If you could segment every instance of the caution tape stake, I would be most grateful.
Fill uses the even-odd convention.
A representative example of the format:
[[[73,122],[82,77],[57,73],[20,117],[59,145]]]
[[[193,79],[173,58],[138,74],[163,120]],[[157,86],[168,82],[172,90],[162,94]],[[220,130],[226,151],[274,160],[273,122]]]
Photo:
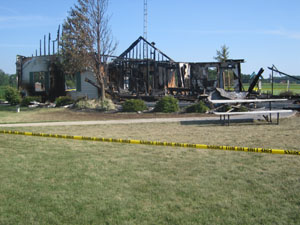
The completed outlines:
[[[38,133],[28,132],[14,131],[0,130],[0,134],[6,134],[19,135],[32,136],[52,138],[70,139],[77,140],[107,142],[123,143],[130,144],[136,144],[147,145],[160,146],[181,147],[185,148],[206,149],[215,150],[236,151],[249,152],[262,153],[277,154],[300,155],[300,151],[294,150],[273,149],[261,148],[238,147],[226,146],[209,145],[199,144],[177,143],[173,142],[148,141],[140,140],[134,140],[120,139],[106,138],[94,137],[76,136],[64,135],[54,134]]]

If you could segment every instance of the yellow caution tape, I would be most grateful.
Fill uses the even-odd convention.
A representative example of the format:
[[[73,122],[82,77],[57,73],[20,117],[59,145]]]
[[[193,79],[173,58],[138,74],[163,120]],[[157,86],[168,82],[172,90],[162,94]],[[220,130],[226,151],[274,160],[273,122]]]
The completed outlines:
[[[204,149],[219,150],[232,151],[253,152],[260,153],[279,154],[300,155],[300,151],[294,150],[271,149],[263,148],[254,148],[242,147],[220,146],[213,145],[195,144],[182,143],[166,142],[153,141],[133,140],[120,139],[106,138],[94,137],[76,136],[64,135],[54,134],[38,133],[28,132],[12,131],[0,130],[0,134],[12,134],[17,135],[36,136],[40,137],[59,138],[66,139],[83,140],[88,141],[111,142],[119,143],[134,144],[151,145],[160,146],[165,146],[178,147],[189,148]]]

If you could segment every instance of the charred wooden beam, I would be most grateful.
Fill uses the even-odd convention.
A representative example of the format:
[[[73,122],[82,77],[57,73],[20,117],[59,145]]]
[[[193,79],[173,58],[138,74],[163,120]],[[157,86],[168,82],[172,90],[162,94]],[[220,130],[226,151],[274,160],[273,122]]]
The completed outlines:
[[[87,82],[94,86],[95,87],[100,91],[101,89],[101,87],[93,81],[87,78],[85,78],[85,82]],[[114,92],[108,89],[106,90],[105,91],[105,92],[115,98],[118,97]]]
[[[51,44],[50,46],[51,42],[51,35],[49,32],[48,39],[48,55],[52,54],[49,52],[51,52],[51,48],[50,50],[51,46],[50,48]]]
[[[264,70],[265,69],[261,68],[258,73],[255,77],[251,84],[250,85],[248,90],[249,94],[252,93],[252,92],[260,77],[264,71]]]
[[[46,52],[46,35],[44,35],[44,57],[47,53]]]
[[[130,56],[131,58],[130,53],[142,40],[144,44],[146,44],[162,55],[162,56],[172,62],[174,62],[174,60],[172,59],[157,48],[155,47],[154,43],[151,43],[147,41],[147,40],[140,36],[137,40],[130,45],[129,48],[126,49],[118,58],[118,59],[125,58],[128,54],[130,59]],[[141,52],[141,48],[140,46],[140,50]],[[146,56],[142,57],[145,58],[145,57]],[[134,53],[133,54],[134,56]],[[147,57],[148,59],[148,56]]]
[[[267,68],[270,69],[270,70],[278,73],[286,76],[292,78],[296,80],[300,80],[300,78],[297,77],[292,75],[287,74],[276,69],[269,67]]]
[[[88,82],[89,83],[100,90],[102,88],[100,86],[93,81],[87,78],[85,78],[85,82]]]

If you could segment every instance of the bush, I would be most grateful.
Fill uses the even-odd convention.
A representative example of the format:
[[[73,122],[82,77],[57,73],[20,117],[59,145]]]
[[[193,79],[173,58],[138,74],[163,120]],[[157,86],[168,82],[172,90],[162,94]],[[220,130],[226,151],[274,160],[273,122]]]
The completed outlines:
[[[9,86],[5,88],[4,94],[5,100],[9,102],[12,105],[16,105],[20,104],[21,100],[21,96],[19,92],[16,88],[10,87]]]
[[[247,107],[246,106],[242,106],[238,108],[235,110],[238,112],[245,112],[249,111]]]
[[[90,109],[103,111],[114,110],[115,108],[115,106],[113,102],[109,99],[105,99],[104,101],[98,100],[82,100],[78,101],[75,105],[75,108],[80,109]]]
[[[226,112],[230,111],[237,112],[246,112],[250,110],[245,106],[243,106],[243,105],[237,108],[238,107],[234,107],[234,109],[232,106],[228,105],[223,105],[222,107],[218,109],[218,112]]]
[[[125,112],[135,112],[142,111],[148,108],[146,106],[144,102],[145,101],[143,101],[139,99],[132,99],[130,100],[126,100],[124,104],[122,105],[124,113]]]
[[[26,106],[30,105],[30,103],[35,101],[37,102],[41,102],[41,96],[27,96],[23,98],[21,102],[21,106]]]
[[[186,112],[189,113],[205,113],[210,109],[203,103],[205,102],[201,101],[197,103],[190,106],[186,108]]]
[[[166,113],[173,112],[177,112],[179,109],[178,100],[171,96],[165,96],[156,103],[154,111],[157,112],[162,112]]]
[[[55,103],[57,108],[58,107],[72,104],[75,102],[68,96],[61,96],[57,98],[56,97]]]
[[[96,109],[99,110],[104,111],[115,110],[115,106],[111,99],[105,99],[104,101],[98,100],[99,104]]]
[[[231,106],[226,104],[226,105],[221,106],[217,111],[220,112],[227,112],[233,108]]]
[[[293,96],[296,94],[292,91],[284,91],[280,93],[279,96],[282,97],[288,98]]]

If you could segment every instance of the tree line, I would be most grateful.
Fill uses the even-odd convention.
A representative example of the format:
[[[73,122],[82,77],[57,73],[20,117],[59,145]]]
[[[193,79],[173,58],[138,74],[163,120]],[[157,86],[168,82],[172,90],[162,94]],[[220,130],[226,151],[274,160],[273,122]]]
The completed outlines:
[[[8,86],[17,87],[17,81],[16,74],[10,75],[11,74],[7,74],[2,70],[0,68],[0,86]]]
[[[295,83],[300,84],[300,81],[292,78],[286,77],[288,76],[284,76],[276,77],[275,76],[273,77],[274,83],[286,83],[288,79],[290,82],[291,83]],[[250,83],[253,79],[253,77],[251,75],[247,74],[242,74],[242,83]],[[271,78],[266,78],[262,77],[261,79],[263,83],[271,83]],[[295,76],[299,79],[300,79],[300,76]]]

